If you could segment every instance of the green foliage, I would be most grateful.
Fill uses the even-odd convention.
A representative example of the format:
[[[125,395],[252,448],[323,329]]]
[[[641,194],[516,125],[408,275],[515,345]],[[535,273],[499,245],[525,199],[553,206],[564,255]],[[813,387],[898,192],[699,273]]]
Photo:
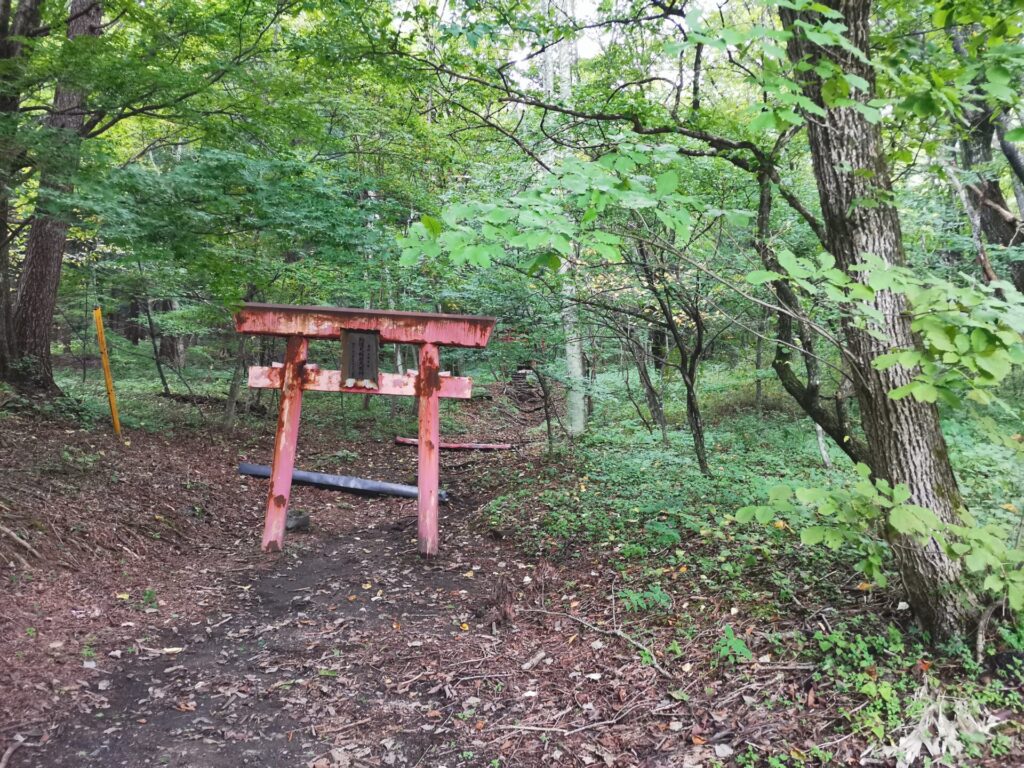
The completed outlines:
[[[671,610],[673,603],[671,596],[663,590],[660,584],[654,582],[642,591],[630,590],[621,590],[618,595],[625,610],[631,612],[656,611],[662,612]]]
[[[882,587],[889,581],[884,569],[888,541],[895,534],[937,541],[951,557],[962,560],[969,572],[984,577],[980,587],[996,598],[1006,597],[1015,611],[1024,608],[1024,550],[1008,543],[1014,538],[1004,526],[994,522],[982,525],[965,511],[961,516],[963,524],[942,523],[931,511],[908,502],[910,495],[905,486],[891,487],[884,479],[871,479],[869,467],[857,465],[858,480],[834,488],[777,486],[770,493],[767,504],[740,508],[735,515],[739,522],[768,522],[776,516],[784,517],[788,525],[800,531],[801,542],[806,546],[824,545],[835,551],[847,545],[860,556],[855,568]],[[878,530],[890,532],[880,539]]]
[[[1006,282],[985,286],[973,281],[958,284],[947,280],[919,276],[909,269],[885,268],[873,261],[867,268],[872,272],[868,285],[873,290],[895,290],[906,294],[915,313],[912,327],[921,341],[921,348],[896,350],[875,360],[876,367],[886,368],[898,365],[915,373],[913,381],[889,393],[895,399],[911,395],[924,402],[935,402],[939,397],[952,406],[958,406],[962,397],[984,405],[1000,401],[993,390],[1007,380],[1014,368],[1024,366],[1024,296]],[[1003,405],[1010,414],[1014,410]]]
[[[733,664],[743,661],[752,661],[754,656],[744,640],[736,635],[732,626],[727,624],[723,629],[722,637],[713,645],[713,650],[718,660]]]
[[[484,267],[507,260],[509,249],[523,254],[530,271],[545,269],[557,271],[562,261],[577,250],[613,264],[622,260],[621,249],[627,246],[624,234],[614,231],[616,218],[635,211],[651,214],[665,227],[665,246],[684,245],[689,238],[694,216],[704,214],[741,225],[750,217],[744,210],[721,210],[696,197],[679,193],[678,151],[673,145],[625,145],[593,162],[567,159],[529,190],[499,202],[461,202],[446,209],[440,221],[431,217],[412,226],[408,237],[401,239],[403,264],[414,264],[421,258],[435,259],[445,254],[455,265],[467,263]]]

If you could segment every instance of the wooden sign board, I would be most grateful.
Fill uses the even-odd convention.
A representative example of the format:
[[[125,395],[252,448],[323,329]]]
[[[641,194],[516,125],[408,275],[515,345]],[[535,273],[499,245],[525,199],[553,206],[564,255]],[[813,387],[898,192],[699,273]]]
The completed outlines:
[[[362,332],[344,331],[341,336],[342,350],[341,377],[343,381],[370,382],[375,386],[378,380],[379,339],[379,334],[375,332]]]

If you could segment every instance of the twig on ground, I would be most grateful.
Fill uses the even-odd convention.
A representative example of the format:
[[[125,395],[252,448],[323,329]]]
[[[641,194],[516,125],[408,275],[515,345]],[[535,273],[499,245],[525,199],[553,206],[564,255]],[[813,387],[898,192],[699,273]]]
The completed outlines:
[[[23,547],[35,557],[42,560],[42,557],[38,551],[30,544],[19,536],[12,530],[4,525],[0,524],[0,532],[4,533]]]
[[[542,732],[556,733],[568,736],[592,729],[616,724],[645,704],[649,704],[652,702],[642,702],[625,708],[612,718],[572,728],[561,728],[552,726],[506,725],[493,726],[491,730],[508,730]]]
[[[651,650],[621,630],[617,629],[610,630],[599,627],[585,620],[567,613],[536,608],[522,610],[528,613],[539,613],[568,618],[595,632],[619,638],[646,654],[651,667],[657,671],[660,675],[669,680],[675,681],[676,677],[665,670],[657,661]]]
[[[12,756],[18,748],[24,746],[26,742],[23,738],[16,736],[14,741],[9,745],[0,758],[0,768],[6,768]]]
[[[332,735],[340,733],[370,722],[372,718],[367,717],[363,719],[342,725],[335,728],[313,728],[317,736]]]

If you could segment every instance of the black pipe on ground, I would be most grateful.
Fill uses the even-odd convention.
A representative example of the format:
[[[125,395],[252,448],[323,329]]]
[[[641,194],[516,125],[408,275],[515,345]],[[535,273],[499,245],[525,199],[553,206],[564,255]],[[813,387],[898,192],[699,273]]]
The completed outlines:
[[[416,486],[377,481],[358,477],[297,470],[292,471],[292,483],[332,490],[368,495],[388,495],[409,498],[418,498],[418,490]],[[271,466],[247,463],[243,462],[238,467],[238,474],[261,478],[269,478],[271,474]],[[439,500],[445,503],[449,500],[447,491],[439,490]]]

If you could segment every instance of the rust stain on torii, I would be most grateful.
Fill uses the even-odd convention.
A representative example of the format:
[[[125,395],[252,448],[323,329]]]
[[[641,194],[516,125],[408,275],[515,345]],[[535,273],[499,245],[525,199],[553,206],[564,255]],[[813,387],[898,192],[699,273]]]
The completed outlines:
[[[284,336],[299,335],[312,339],[339,339],[343,331],[371,331],[379,333],[381,342],[414,344],[431,343],[441,346],[480,348],[486,347],[495,323],[495,318],[477,316],[310,306],[298,306],[250,303],[245,305],[236,315],[236,328],[240,333]]]
[[[234,316],[238,333],[282,336],[288,339],[284,365],[271,367],[253,366],[249,372],[249,386],[280,389],[281,395],[262,547],[264,551],[281,551],[295,458],[303,390],[315,390],[417,397],[419,420],[418,461],[418,527],[420,552],[430,556],[438,553],[439,423],[439,397],[470,398],[473,381],[465,377],[451,377],[440,373],[439,346],[485,348],[496,320],[488,317],[311,306],[247,304]],[[416,376],[379,373],[375,388],[347,386],[340,371],[324,370],[307,363],[308,339],[340,339],[345,331],[377,332],[382,342],[420,345]]]

